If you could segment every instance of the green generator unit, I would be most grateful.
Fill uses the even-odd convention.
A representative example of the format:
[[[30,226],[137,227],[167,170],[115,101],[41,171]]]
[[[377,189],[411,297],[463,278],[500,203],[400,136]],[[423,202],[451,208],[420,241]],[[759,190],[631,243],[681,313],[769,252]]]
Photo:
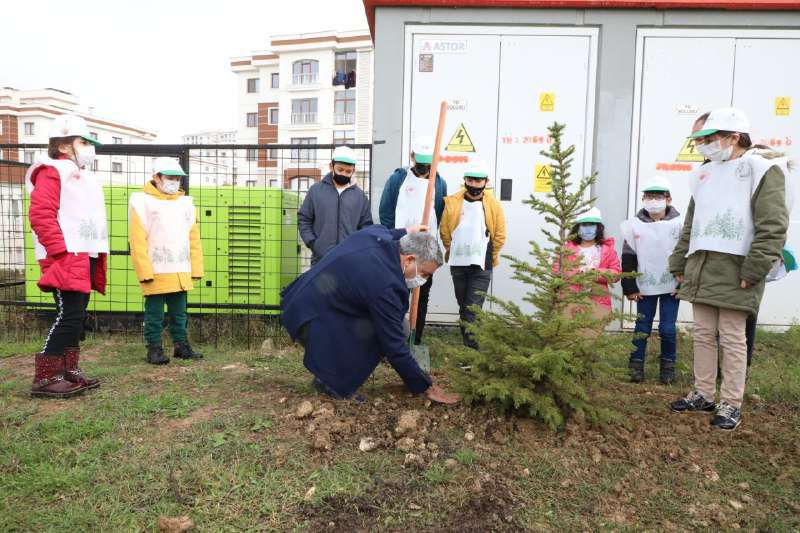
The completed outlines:
[[[195,283],[188,299],[190,313],[279,314],[280,291],[301,273],[300,249],[297,228],[298,193],[273,188],[194,187],[191,192],[197,214],[204,256],[204,277]],[[109,186],[104,188],[107,212],[110,246],[106,295],[92,294],[88,310],[97,312],[142,313],[144,301],[129,252],[128,233],[128,200],[131,193],[141,191],[139,187]],[[30,304],[53,304],[52,294],[41,291],[36,284],[41,274],[35,256],[28,217],[25,215],[25,298]],[[27,214],[29,199],[26,194],[24,210]]]

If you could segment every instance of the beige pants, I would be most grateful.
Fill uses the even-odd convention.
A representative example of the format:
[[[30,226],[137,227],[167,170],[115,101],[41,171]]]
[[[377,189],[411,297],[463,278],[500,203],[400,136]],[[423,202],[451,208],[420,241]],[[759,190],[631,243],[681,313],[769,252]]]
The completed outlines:
[[[579,312],[589,312],[592,319],[606,319],[612,312],[611,308],[602,305],[596,302],[592,301],[588,306],[582,306],[575,304],[571,304],[566,307],[565,311],[569,317],[573,317]],[[578,332],[582,337],[590,339],[596,338],[602,334],[605,328],[603,324],[595,328],[583,328]]]
[[[736,407],[741,407],[744,394],[747,366],[745,327],[747,312],[720,308],[696,303],[693,305],[694,323],[694,371],[695,389],[710,401],[714,401],[715,397],[718,366],[717,333],[719,337],[719,345],[723,351],[722,370],[723,379],[720,389],[720,401],[725,401]]]

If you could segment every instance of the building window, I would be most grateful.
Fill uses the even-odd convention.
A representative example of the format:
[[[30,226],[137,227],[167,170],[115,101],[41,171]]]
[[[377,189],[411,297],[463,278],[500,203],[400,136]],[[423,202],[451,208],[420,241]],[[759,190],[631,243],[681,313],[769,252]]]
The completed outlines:
[[[121,137],[112,137],[113,144],[122,144],[123,140]]]
[[[353,144],[355,143],[354,132],[353,130],[334,130],[333,137],[333,145]]]
[[[246,159],[249,161],[255,161],[257,158],[257,149],[247,149],[246,155]]]
[[[98,133],[96,132],[90,132],[90,136],[94,139],[97,140],[98,138]]]
[[[351,89],[349,90],[335,91],[334,110],[334,124],[340,125],[345,124],[355,124],[355,109],[356,101],[355,90]]]
[[[294,191],[301,192],[305,192],[309,189],[312,182],[312,179],[306,176],[301,176],[292,179],[290,183],[290,189]]]
[[[271,73],[271,88],[276,89],[280,88],[279,87],[279,73]]]
[[[112,172],[115,173],[119,173],[123,172],[122,163],[116,162],[112,162]]]
[[[99,167],[99,161],[96,159],[94,159],[92,163],[92,171],[98,171]]]
[[[315,149],[292,148],[291,153],[291,158],[296,161],[304,161],[313,162],[316,158]],[[308,145],[317,144],[317,137],[306,137],[304,138],[291,138],[291,145]]]
[[[337,52],[335,55],[335,70],[337,74],[342,73],[346,74],[356,70],[357,60],[357,55],[355,51],[348,51],[346,52]]]
[[[34,161],[35,156],[35,152],[31,151],[25,151],[24,154],[24,162],[28,164],[32,164]]]
[[[279,181],[276,179],[271,179],[269,182],[269,186],[272,188],[278,188],[279,184]]]
[[[31,136],[35,134],[34,123],[32,122],[25,122],[24,125],[24,134],[27,136]]]
[[[249,187],[255,187],[256,185],[256,180],[246,180],[246,186]]]
[[[275,107],[271,108],[269,108],[268,115],[268,122],[270,125],[274,125],[278,124],[279,120],[279,108]]]
[[[247,113],[246,118],[247,123],[247,127],[257,127],[258,114],[256,113]]]
[[[318,79],[318,61],[316,60],[304,59],[293,62],[293,85],[304,85],[317,83]]]
[[[291,124],[316,124],[317,120],[317,98],[311,98],[307,99],[292,99],[292,107]]]
[[[259,79],[257,78],[249,78],[251,79],[247,79],[247,93],[258,93],[259,91]]]
[[[269,149],[268,152],[268,159],[273,160],[277,160],[279,157],[279,153],[278,155],[279,150],[275,149]]]

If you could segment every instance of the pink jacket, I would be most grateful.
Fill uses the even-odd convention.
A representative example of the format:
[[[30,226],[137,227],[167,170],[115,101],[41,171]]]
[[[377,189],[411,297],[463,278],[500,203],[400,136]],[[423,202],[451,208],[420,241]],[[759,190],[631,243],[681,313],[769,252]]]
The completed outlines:
[[[597,270],[604,273],[621,274],[620,260],[615,248],[615,242],[613,238],[608,238],[600,245],[601,253],[600,264]],[[612,303],[607,281],[604,277],[597,278],[597,283],[603,286],[605,296],[592,296],[592,300],[598,304],[611,309]],[[570,241],[567,244],[567,248],[576,252],[569,258],[576,261],[579,253],[579,246]],[[573,286],[572,289],[578,291],[581,287]]]

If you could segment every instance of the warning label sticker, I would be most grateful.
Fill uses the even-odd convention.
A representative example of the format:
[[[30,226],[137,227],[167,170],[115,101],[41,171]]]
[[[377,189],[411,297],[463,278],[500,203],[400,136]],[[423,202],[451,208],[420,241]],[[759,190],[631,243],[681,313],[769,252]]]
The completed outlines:
[[[704,157],[696,149],[693,139],[686,139],[679,152],[675,160],[677,162],[704,162]]]
[[[433,64],[434,58],[433,54],[424,54],[420,53],[419,56],[419,72],[433,72]]]
[[[539,107],[540,111],[545,112],[550,112],[554,111],[555,101],[555,93],[540,93],[539,98]]]
[[[451,138],[445,150],[451,152],[475,152],[475,148],[465,128],[463,123],[461,123]]]
[[[534,178],[534,192],[541,193],[547,193],[552,192],[552,186],[551,167],[548,165],[537,164],[535,167]]]
[[[791,98],[786,96],[776,97],[775,102],[775,115],[780,116],[789,116],[791,112]]]

